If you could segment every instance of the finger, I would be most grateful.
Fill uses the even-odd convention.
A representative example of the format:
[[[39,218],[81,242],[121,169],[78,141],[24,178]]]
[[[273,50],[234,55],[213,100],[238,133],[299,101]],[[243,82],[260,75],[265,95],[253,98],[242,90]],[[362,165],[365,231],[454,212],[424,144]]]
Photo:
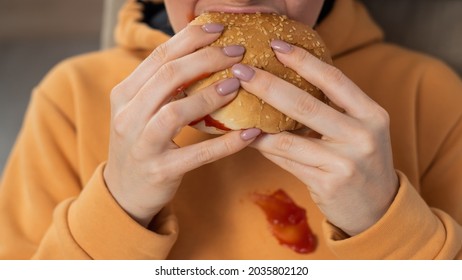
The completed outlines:
[[[264,152],[262,152],[262,155],[283,169],[292,174],[298,178],[303,181],[311,191],[311,185],[317,186],[320,180],[326,176],[326,172],[318,168],[302,164],[296,161],[287,158]]]
[[[163,65],[168,62],[184,56],[212,43],[218,38],[223,30],[223,25],[217,24],[205,24],[207,25],[199,26],[189,25],[166,42],[163,44],[158,46],[130,75],[117,86],[115,95],[118,103],[124,104],[131,100],[142,87],[159,69]]]
[[[131,100],[129,106],[133,106],[140,118],[149,119],[155,111],[159,110],[167,101],[171,100],[172,95],[178,88],[184,84],[194,80],[205,73],[213,73],[224,69],[241,60],[242,56],[245,51],[244,47],[240,46],[229,46],[224,48],[214,47],[206,47],[196,52],[167,63],[163,65],[143,87],[134,99]],[[239,50],[228,52],[229,49]]]
[[[219,108],[230,102],[235,96],[240,86],[239,80],[235,78],[230,78],[205,88],[192,95],[177,101],[169,103],[162,107],[149,122],[145,130],[145,134],[150,134],[155,137],[150,141],[155,143],[161,150],[163,147],[162,143],[167,143],[177,135],[182,128],[190,123],[207,115],[215,111]],[[157,132],[162,130],[162,134]]]
[[[179,174],[183,174],[206,164],[213,162],[237,152],[248,146],[261,133],[260,129],[253,128],[242,131],[232,131],[219,137],[178,149],[172,150],[170,154],[170,159],[181,159],[176,168]]]
[[[317,141],[311,141],[311,139],[307,139],[297,135],[287,132],[283,132],[276,134],[266,134],[260,137],[250,145],[263,153],[269,154],[299,163],[303,165],[314,167],[323,170],[333,157],[329,151],[322,146],[321,142]]]
[[[265,71],[256,68],[241,64],[233,65],[232,73],[241,80],[241,84],[243,88],[259,97],[280,111],[310,128],[329,138],[335,139],[339,139],[344,137],[350,133],[351,128],[357,124],[350,118],[334,109],[296,86]]]
[[[292,69],[311,83],[321,89],[332,102],[345,110],[347,114],[355,117],[362,118],[369,116],[373,113],[377,104],[368,96],[354,83],[337,68],[320,60],[302,48],[278,40],[272,42],[272,46],[278,58],[283,64]]]

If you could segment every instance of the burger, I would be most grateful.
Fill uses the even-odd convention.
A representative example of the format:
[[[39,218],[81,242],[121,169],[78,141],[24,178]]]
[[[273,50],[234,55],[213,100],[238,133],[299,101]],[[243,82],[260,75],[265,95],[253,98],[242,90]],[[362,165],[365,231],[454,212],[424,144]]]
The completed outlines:
[[[323,92],[292,70],[282,64],[276,57],[270,45],[271,41],[275,39],[282,40],[305,49],[326,63],[332,63],[328,50],[320,37],[311,27],[290,19],[284,15],[260,13],[250,14],[239,14],[216,12],[207,12],[194,19],[190,24],[201,25],[208,23],[220,23],[224,25],[225,29],[222,34],[211,46],[221,47],[240,44],[247,49],[241,62],[267,71],[289,82],[325,103],[329,103]],[[256,96],[242,88],[240,88],[236,97],[232,102],[212,113],[191,123],[190,125],[204,132],[212,134],[222,134],[232,130],[239,130],[251,128],[258,128],[267,133],[278,133],[282,131],[287,131],[300,129],[304,126],[282,113]],[[234,77],[230,68],[200,78],[185,89],[185,95],[190,95],[199,90],[226,78]]]

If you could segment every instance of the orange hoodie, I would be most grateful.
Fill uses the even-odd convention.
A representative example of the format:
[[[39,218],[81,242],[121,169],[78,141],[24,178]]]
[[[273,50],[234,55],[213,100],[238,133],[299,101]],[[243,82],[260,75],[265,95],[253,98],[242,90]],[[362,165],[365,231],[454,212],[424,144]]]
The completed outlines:
[[[331,259],[441,259],[462,258],[462,109],[462,82],[448,67],[436,60],[383,42],[381,31],[370,18],[362,5],[352,0],[337,1],[331,13],[317,29],[332,52],[336,65],[389,112],[391,119],[391,133],[395,164],[400,180],[399,191],[388,212],[373,226],[357,236],[349,237],[327,222],[310,198],[306,186],[250,148],[187,174],[173,202],[158,215],[149,231],[139,225],[120,208],[107,189],[102,174],[107,155],[110,114],[109,95],[112,88],[129,74],[149,52],[169,37],[138,22],[141,17],[141,5],[129,0],[121,12],[117,35],[119,46],[110,50],[88,54],[67,60],[56,66],[35,89],[23,126],[2,178],[0,189],[0,258],[9,259]],[[263,212],[251,199],[251,193],[269,193],[282,188],[298,205],[306,210],[306,216],[318,243],[313,253],[300,254],[280,244],[271,233]],[[186,127],[175,141],[182,146],[211,137]]]

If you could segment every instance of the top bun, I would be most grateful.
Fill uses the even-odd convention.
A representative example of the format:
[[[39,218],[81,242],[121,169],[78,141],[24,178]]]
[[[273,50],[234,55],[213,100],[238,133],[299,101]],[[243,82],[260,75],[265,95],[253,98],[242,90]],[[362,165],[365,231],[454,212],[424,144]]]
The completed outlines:
[[[326,97],[319,89],[308,82],[294,71],[284,66],[276,57],[270,45],[271,41],[275,39],[282,40],[305,49],[323,61],[331,64],[332,61],[325,45],[316,32],[308,26],[289,19],[283,15],[258,13],[254,14],[234,14],[217,12],[203,13],[190,23],[198,26],[208,23],[220,23],[226,26],[222,34],[211,46],[222,47],[232,45],[243,45],[246,49],[242,62],[267,71],[291,83],[324,102],[328,103]],[[252,128],[258,128],[267,133],[277,133],[282,131],[300,129],[303,125],[288,117],[246,90],[240,88],[235,99],[230,103],[204,118],[191,123],[192,126],[202,131],[213,134],[222,134],[228,131]],[[233,77],[231,70],[227,69],[213,74],[190,85],[185,92],[188,96],[196,91],[226,78]]]

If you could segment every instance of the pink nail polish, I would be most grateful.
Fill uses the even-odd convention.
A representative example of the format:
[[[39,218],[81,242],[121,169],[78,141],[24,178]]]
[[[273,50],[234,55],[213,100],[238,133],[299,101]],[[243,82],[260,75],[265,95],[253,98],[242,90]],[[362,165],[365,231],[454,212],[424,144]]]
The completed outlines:
[[[230,57],[236,57],[241,56],[245,53],[245,49],[243,46],[239,45],[230,45],[232,46],[227,46],[223,48],[223,52],[226,53],[224,54]]]
[[[202,24],[202,28],[205,32],[210,33],[221,33],[224,29],[224,25],[216,23],[208,23],[203,25]]]
[[[253,77],[255,75],[255,71],[250,67],[246,65],[242,64],[236,64],[232,67],[232,71],[233,75],[241,80],[246,81],[250,81]]]
[[[252,128],[245,130],[241,132],[240,136],[242,140],[247,141],[251,140],[255,138],[260,135],[262,131],[260,129],[256,128]]]
[[[280,40],[272,40],[270,44],[273,50],[274,50],[281,53],[287,54],[291,52],[292,52],[293,48],[292,45]]]
[[[216,90],[219,95],[224,96],[232,93],[238,90],[240,86],[240,81],[236,78],[229,78],[231,79],[227,79],[221,82],[216,86]]]

